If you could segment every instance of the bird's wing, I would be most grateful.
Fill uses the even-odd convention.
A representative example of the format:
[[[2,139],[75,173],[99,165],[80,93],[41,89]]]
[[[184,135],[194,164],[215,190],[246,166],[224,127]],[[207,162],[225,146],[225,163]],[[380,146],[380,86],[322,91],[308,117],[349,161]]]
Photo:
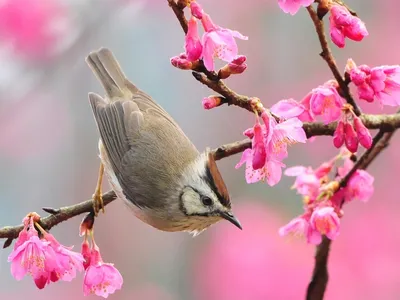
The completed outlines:
[[[171,190],[177,187],[177,183],[186,166],[196,158],[198,154],[197,150],[186,136],[177,132],[174,124],[161,116],[153,110],[142,112],[135,101],[121,99],[110,103],[106,101],[96,94],[90,93],[89,98],[102,141],[113,169],[127,199],[139,207],[162,208],[163,203],[160,198],[175,192]]]

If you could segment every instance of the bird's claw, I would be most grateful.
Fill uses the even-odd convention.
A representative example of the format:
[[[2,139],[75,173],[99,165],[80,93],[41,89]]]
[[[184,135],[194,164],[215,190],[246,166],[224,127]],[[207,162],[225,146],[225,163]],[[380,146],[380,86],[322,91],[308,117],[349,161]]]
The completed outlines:
[[[97,192],[92,196],[93,202],[93,209],[96,217],[97,216],[98,216],[99,211],[102,210],[103,213],[105,213],[104,203],[103,201],[102,194]]]

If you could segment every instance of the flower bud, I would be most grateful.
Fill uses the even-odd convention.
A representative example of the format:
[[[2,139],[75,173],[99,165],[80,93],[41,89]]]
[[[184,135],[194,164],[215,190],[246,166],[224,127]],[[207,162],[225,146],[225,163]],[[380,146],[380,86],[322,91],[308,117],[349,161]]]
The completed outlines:
[[[180,54],[182,55],[172,57],[170,60],[171,64],[175,67],[184,70],[191,70],[193,67],[193,63],[187,59],[188,56]],[[187,57],[185,58],[182,57]]]
[[[221,105],[222,103],[222,98],[218,96],[211,96],[203,98],[202,103],[204,109],[211,109]]]
[[[203,15],[204,12],[202,8],[196,1],[192,1],[190,4],[190,6],[191,14],[198,19],[202,19]]]
[[[336,148],[340,148],[344,143],[344,123],[343,121],[339,121],[336,129],[333,136],[333,143]]]
[[[348,150],[353,153],[357,151],[358,147],[358,138],[356,132],[353,127],[350,123],[346,123],[344,126],[345,142],[345,144]]]
[[[359,117],[355,116],[354,119],[354,126],[360,143],[364,148],[368,149],[371,147],[372,143],[372,137],[369,131],[365,126]]]

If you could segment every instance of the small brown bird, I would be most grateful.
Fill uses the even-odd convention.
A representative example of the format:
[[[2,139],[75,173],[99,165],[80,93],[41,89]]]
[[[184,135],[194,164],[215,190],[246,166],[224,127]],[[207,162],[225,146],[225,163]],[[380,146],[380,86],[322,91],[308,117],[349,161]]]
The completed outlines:
[[[99,147],[101,162],[99,179],[94,197],[94,205],[96,213],[103,207],[101,195],[101,183],[104,170],[118,198],[122,199],[130,206],[137,217],[144,222],[160,230],[167,231],[187,231],[197,235],[216,222],[225,219],[241,229],[241,225],[232,213],[229,194],[212,154],[207,150],[200,154],[195,147],[169,114],[148,95],[139,89],[126,78],[111,51],[102,47],[97,51],[90,53],[86,61],[106,91],[105,99],[95,93],[89,93],[89,99],[100,135]]]

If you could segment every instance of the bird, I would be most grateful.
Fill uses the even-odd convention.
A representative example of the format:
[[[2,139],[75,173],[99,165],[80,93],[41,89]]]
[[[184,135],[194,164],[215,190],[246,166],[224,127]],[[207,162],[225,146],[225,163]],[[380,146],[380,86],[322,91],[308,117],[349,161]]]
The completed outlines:
[[[101,195],[103,176],[104,172],[116,195],[126,203],[136,217],[145,223],[161,231],[172,232],[182,231],[197,235],[224,218],[240,229],[243,227],[233,213],[230,196],[212,152],[208,148],[200,153],[183,131],[168,113],[147,94],[134,85],[125,75],[111,50],[103,47],[92,52],[84,59],[106,92],[104,97],[92,92],[88,96],[100,137],[98,147],[101,161],[97,185],[93,197],[94,210],[97,215],[101,208],[104,213],[104,206]]]

